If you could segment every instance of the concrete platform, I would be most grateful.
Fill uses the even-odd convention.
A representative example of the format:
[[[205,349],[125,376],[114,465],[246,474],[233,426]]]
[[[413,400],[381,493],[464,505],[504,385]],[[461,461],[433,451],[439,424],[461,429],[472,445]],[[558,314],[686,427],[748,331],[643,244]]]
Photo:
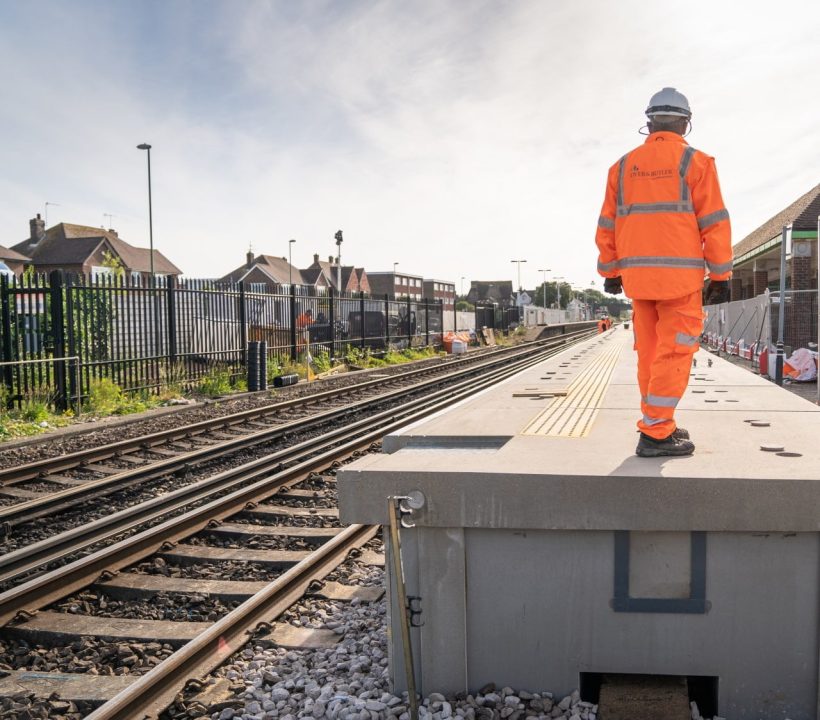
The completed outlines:
[[[631,332],[616,328],[514,377],[492,389],[386,439],[384,455],[368,455],[338,473],[342,522],[385,523],[387,496],[421,492],[425,505],[413,514],[416,529],[403,532],[408,593],[422,597],[424,627],[414,631],[418,676],[423,692],[474,690],[486,683],[563,693],[582,685],[582,674],[648,674],[715,678],[720,714],[732,718],[818,718],[818,609],[820,601],[820,408],[702,350],[676,417],[698,446],[691,458],[645,459],[635,457],[639,396]],[[404,687],[399,645],[391,657],[396,687]],[[785,454],[763,451],[762,446],[782,447]]]

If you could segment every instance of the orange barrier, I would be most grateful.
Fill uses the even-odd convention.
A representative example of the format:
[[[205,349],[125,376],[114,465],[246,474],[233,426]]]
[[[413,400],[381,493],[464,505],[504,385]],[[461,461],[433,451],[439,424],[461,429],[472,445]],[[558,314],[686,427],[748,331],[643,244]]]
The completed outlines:
[[[456,332],[448,331],[443,333],[442,340],[443,347],[447,353],[453,353],[453,342],[456,341],[463,343],[465,348],[470,344],[470,333],[465,331]]]

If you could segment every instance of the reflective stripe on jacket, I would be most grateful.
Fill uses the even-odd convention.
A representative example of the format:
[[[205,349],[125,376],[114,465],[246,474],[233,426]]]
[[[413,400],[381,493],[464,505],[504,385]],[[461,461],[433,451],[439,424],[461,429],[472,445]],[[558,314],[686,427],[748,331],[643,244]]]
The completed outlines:
[[[681,297],[702,288],[705,272],[714,280],[726,280],[731,276],[732,262],[731,233],[728,211],[724,207],[713,158],[690,147],[680,135],[670,132],[657,132],[650,135],[644,144],[631,151],[610,168],[605,198],[598,222],[596,242],[599,249],[598,272],[605,277],[621,276],[626,295],[633,298],[660,300]]]

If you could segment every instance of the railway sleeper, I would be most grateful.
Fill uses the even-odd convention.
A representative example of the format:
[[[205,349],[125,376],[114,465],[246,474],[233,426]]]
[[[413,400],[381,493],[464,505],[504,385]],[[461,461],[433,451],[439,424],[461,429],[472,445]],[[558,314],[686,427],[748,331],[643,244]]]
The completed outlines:
[[[180,544],[172,549],[160,552],[160,556],[167,561],[183,565],[228,561],[239,562],[253,562],[269,567],[279,567],[284,568],[291,567],[311,555],[309,551],[268,550],[238,548],[234,549],[199,545],[188,545]]]

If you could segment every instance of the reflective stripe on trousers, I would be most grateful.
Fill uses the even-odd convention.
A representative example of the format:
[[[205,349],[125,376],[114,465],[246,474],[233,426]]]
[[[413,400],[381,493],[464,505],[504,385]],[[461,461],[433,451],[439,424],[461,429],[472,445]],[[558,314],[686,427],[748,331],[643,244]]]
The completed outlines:
[[[648,300],[633,300],[633,326],[635,334],[635,346],[638,353],[638,380],[641,393],[641,418],[637,424],[642,432],[656,439],[663,439],[670,435],[676,427],[674,417],[676,408],[688,385],[692,356],[697,349],[702,323],[701,293],[697,291],[682,298],[656,301]]]

